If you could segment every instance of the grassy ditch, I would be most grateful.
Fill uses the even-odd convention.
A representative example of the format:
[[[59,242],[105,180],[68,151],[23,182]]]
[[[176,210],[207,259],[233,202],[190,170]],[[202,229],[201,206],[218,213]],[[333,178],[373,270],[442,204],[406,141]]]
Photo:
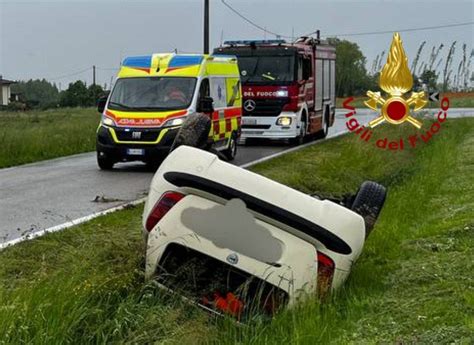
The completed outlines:
[[[362,142],[354,135],[348,135],[277,158],[254,167],[255,171],[305,192],[318,193],[324,196],[334,196],[355,191],[363,180],[371,179],[389,186],[389,196],[384,209],[362,255],[345,287],[324,304],[311,301],[295,309],[282,312],[271,322],[257,322],[247,327],[241,327],[226,319],[215,319],[203,312],[163,293],[143,282],[143,245],[140,232],[141,207],[132,208],[103,217],[60,233],[53,234],[9,248],[0,254],[0,343],[143,343],[162,342],[187,344],[204,343],[233,344],[237,342],[257,344],[290,343],[304,344],[327,343],[461,343],[469,344],[474,341],[474,149],[474,119],[467,118],[445,122],[441,132],[426,145],[398,152],[384,151]],[[413,128],[384,126],[377,130],[383,135],[397,137],[412,134]]]
[[[2,149],[0,153],[0,168],[22,164],[94,150],[95,146],[95,131],[99,122],[99,115],[95,109],[89,108],[64,108],[44,111],[18,112],[0,112],[2,123],[0,130],[0,145]]]

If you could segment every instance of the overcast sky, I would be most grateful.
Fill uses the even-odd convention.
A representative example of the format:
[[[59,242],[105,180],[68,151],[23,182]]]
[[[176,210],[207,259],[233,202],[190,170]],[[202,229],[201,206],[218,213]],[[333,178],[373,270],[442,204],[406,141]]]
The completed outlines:
[[[61,84],[63,90],[70,81],[79,79],[92,83],[91,65],[97,65],[97,79],[100,84],[109,83],[124,56],[171,51],[176,48],[184,52],[202,52],[202,28],[203,0],[158,0],[120,1],[104,0],[86,1],[0,0],[0,74],[9,79],[45,78]],[[233,7],[268,30],[289,36],[310,32],[320,28],[323,37],[329,35],[402,29],[442,25],[474,21],[474,1],[380,1],[252,0],[225,0]],[[425,58],[433,45],[450,45],[453,40],[458,41],[456,59],[453,65],[457,69],[462,43],[467,43],[469,53],[473,47],[474,25],[433,30],[401,33],[405,48],[411,63],[421,42],[426,39]],[[220,0],[211,0],[211,47],[219,46],[222,34],[224,39],[263,39],[265,34],[242,20],[222,4]],[[374,35],[343,37],[358,43],[367,58],[369,69],[376,55],[390,47],[391,34]],[[443,57],[448,52],[445,46]],[[275,38],[267,34],[265,38]]]

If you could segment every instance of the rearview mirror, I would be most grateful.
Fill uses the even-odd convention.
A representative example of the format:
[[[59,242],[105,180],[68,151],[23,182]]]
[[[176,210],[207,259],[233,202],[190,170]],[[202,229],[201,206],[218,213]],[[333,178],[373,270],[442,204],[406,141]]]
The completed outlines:
[[[105,104],[106,106],[108,96],[103,96],[99,98],[97,102],[97,108],[98,112],[102,114],[105,108]]]
[[[197,112],[206,113],[213,113],[214,111],[213,102],[213,98],[211,97],[203,97],[199,100],[197,108]]]

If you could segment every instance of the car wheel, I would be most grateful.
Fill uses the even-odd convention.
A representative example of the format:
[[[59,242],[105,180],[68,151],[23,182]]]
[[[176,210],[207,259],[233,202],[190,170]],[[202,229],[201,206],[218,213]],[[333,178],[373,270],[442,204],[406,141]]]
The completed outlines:
[[[385,202],[387,192],[385,187],[375,182],[369,181],[364,181],[360,187],[355,197],[351,207],[352,210],[361,215],[364,219],[366,231],[366,239],[374,227],[374,226]]]
[[[229,142],[228,148],[222,151],[223,155],[227,158],[228,161],[233,161],[237,153],[237,143],[235,131],[231,136]]]
[[[209,134],[211,127],[211,121],[209,116],[199,113],[197,114],[188,115],[185,120],[178,132],[172,145],[170,149],[170,152],[182,145],[186,145],[189,146],[203,149],[207,147],[207,143]]]
[[[97,152],[97,161],[98,165],[101,170],[112,170],[115,163],[114,161],[104,156],[100,156],[99,152],[98,154]]]

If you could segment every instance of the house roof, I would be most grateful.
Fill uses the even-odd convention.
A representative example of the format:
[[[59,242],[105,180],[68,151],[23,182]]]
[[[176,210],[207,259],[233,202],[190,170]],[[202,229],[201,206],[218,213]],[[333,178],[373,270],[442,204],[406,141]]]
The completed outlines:
[[[7,80],[8,79],[3,79],[2,75],[1,77],[0,75],[0,85],[5,85],[17,83],[15,81]]]

